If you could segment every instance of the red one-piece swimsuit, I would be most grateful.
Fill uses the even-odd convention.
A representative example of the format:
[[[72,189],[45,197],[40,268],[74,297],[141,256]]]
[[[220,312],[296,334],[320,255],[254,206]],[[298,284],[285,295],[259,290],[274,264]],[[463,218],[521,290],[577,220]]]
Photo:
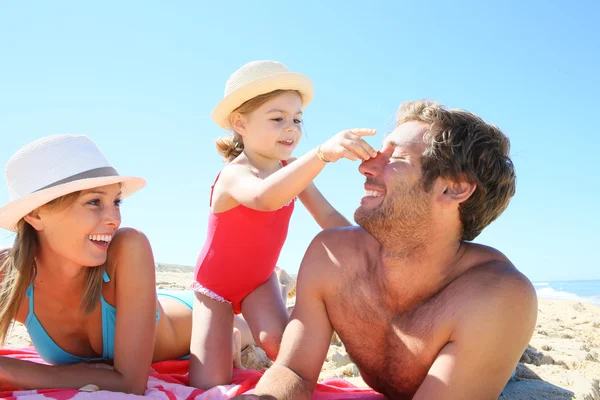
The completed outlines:
[[[262,284],[266,282],[274,271],[281,250],[286,240],[290,218],[294,209],[295,198],[276,211],[260,211],[251,209],[240,204],[232,209],[221,213],[209,212],[208,229],[206,241],[196,263],[195,272],[195,281],[192,285],[192,289],[217,300],[230,302],[236,314],[241,313],[241,304],[245,297]],[[212,194],[219,175],[211,188],[210,202],[212,206]]]

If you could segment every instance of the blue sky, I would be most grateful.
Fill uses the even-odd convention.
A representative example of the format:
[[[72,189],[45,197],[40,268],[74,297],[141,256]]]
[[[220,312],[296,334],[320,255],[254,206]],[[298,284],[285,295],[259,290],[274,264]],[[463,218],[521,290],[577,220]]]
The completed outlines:
[[[377,147],[393,125],[393,113],[402,101],[427,98],[472,111],[502,128],[510,138],[518,179],[517,193],[506,212],[476,240],[502,250],[531,280],[600,279],[598,198],[600,194],[599,130],[600,54],[599,2],[525,2],[347,2],[211,2],[107,1],[101,2],[59,1],[51,2],[0,2],[0,163],[4,164],[18,148],[42,136],[63,132],[90,135],[121,173],[139,175],[149,180],[147,188],[123,202],[123,224],[141,228],[151,239],[157,261],[193,265],[205,239],[209,189],[222,164],[214,148],[214,139],[225,133],[210,120],[210,112],[222,95],[227,76],[246,62],[263,58],[281,61],[293,70],[307,74],[316,84],[315,98],[305,113],[306,134],[295,153],[299,156],[344,128],[375,127],[380,133],[369,142]],[[315,181],[325,195],[342,213],[351,218],[363,191],[357,162],[344,161],[328,166]],[[300,205],[291,221],[289,237],[280,257],[280,266],[296,272],[307,245],[320,229]],[[12,233],[0,230],[0,244],[12,243]],[[5,183],[0,190],[0,205],[9,201]]]

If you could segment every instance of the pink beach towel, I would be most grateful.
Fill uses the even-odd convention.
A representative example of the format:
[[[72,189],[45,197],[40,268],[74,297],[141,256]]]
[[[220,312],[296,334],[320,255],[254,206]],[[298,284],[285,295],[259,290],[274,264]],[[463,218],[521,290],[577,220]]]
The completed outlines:
[[[15,390],[15,388],[0,387],[0,398],[16,400],[51,399],[59,400],[76,399],[119,399],[148,398],[166,400],[199,400],[228,399],[240,394],[251,394],[264,371],[244,370],[234,370],[232,384],[213,388],[207,391],[193,388],[188,386],[188,373],[189,361],[172,360],[153,364],[144,396],[129,395],[121,393],[105,391],[91,392],[82,392],[72,389]],[[330,379],[317,385],[313,398],[320,400],[369,399],[385,399],[383,396],[370,389],[361,389],[341,379]],[[44,363],[34,349],[30,347],[21,349],[0,349],[0,356],[4,356],[37,362]]]

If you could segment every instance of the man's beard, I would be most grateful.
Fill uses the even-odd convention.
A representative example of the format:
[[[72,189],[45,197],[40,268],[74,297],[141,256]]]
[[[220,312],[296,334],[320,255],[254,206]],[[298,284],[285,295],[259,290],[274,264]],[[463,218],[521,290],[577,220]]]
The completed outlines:
[[[409,187],[405,185],[397,186],[379,206],[373,209],[366,210],[360,207],[355,211],[354,218],[358,225],[362,227],[380,242],[382,246],[395,253],[397,257],[407,258],[416,256],[424,247],[428,238],[431,215],[432,200],[430,192],[425,191],[422,180]]]

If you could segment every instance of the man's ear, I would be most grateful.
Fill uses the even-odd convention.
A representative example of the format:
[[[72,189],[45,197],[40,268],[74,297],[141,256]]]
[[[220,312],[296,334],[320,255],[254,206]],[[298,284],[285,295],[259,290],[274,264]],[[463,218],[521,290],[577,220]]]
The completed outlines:
[[[39,231],[43,230],[44,226],[43,222],[40,216],[39,209],[37,209],[24,216],[24,220],[32,226],[36,231]]]
[[[245,136],[246,132],[246,121],[245,116],[238,112],[234,112],[231,116],[231,124],[233,128],[234,131],[243,137]]]
[[[442,199],[446,202],[459,203],[459,204],[468,200],[476,188],[476,184],[463,181],[458,181],[446,180],[444,190],[442,194]]]

